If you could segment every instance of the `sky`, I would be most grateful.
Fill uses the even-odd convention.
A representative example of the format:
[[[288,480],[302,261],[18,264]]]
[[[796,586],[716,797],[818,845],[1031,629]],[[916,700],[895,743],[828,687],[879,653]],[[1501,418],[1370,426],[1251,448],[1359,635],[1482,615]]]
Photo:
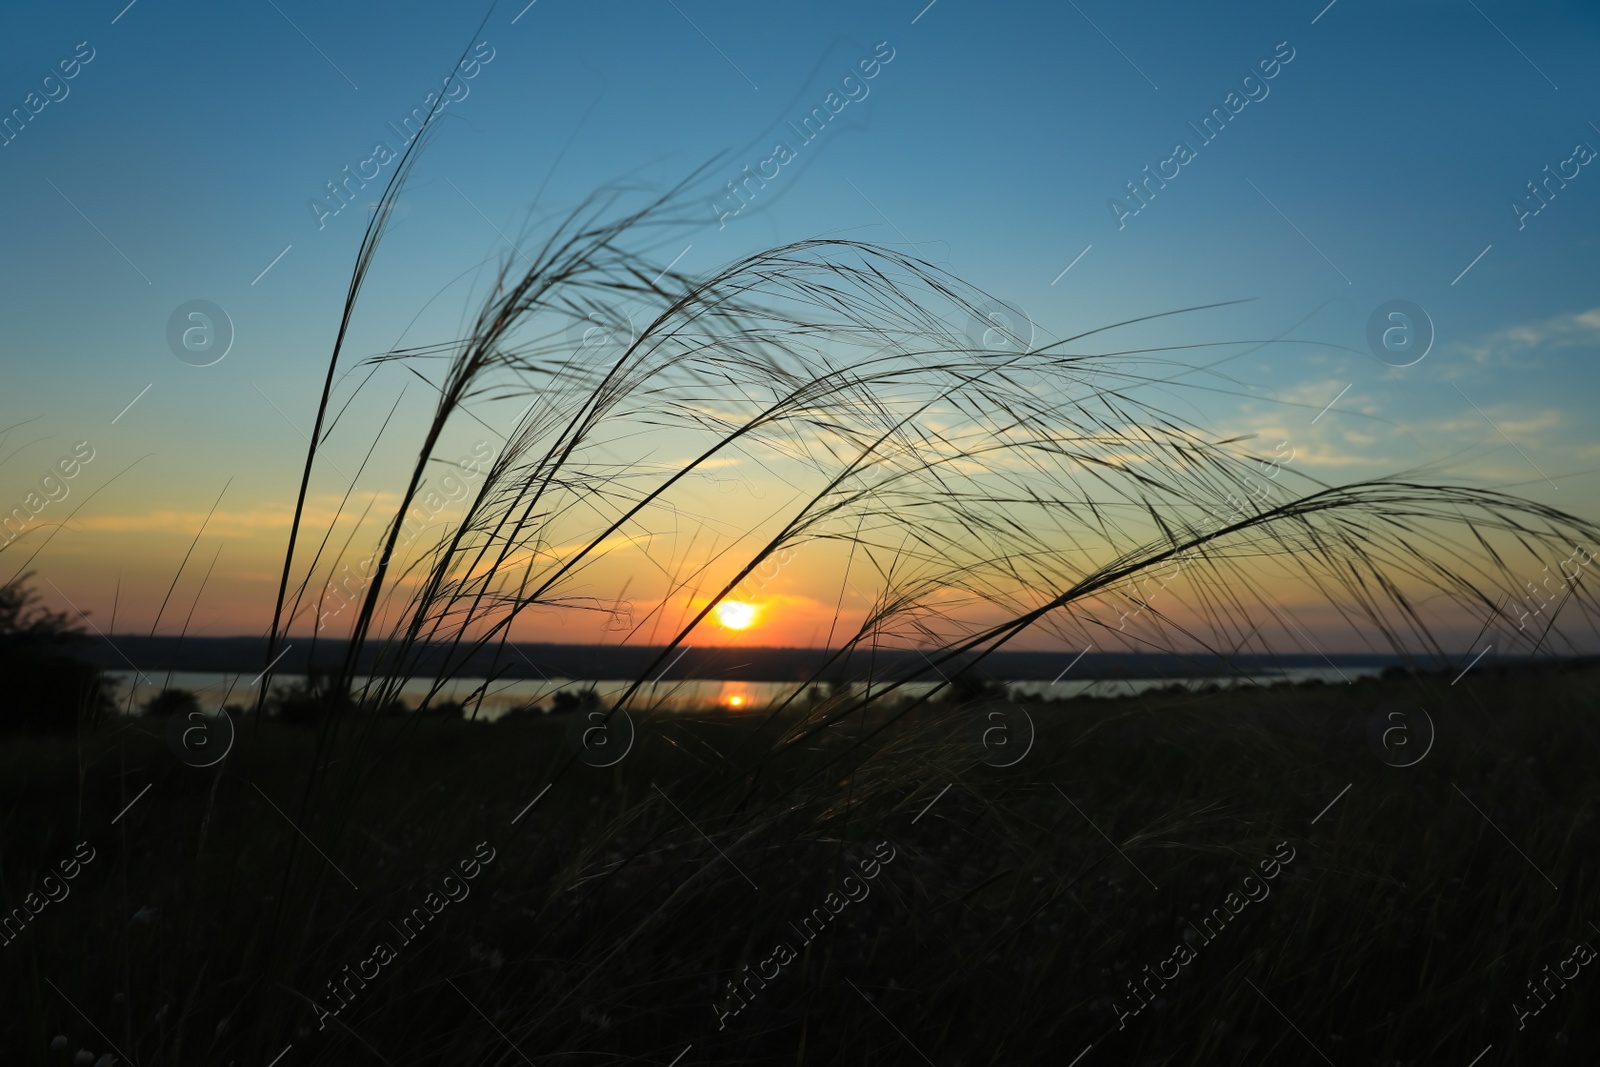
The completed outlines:
[[[907,248],[1018,308],[1044,334],[1061,337],[1140,315],[1221,301],[1250,302],[1145,328],[1138,340],[1166,344],[1289,337],[1230,364],[1235,388],[1192,397],[1194,416],[1216,433],[1289,441],[1298,462],[1322,478],[1355,478],[1448,461],[1450,473],[1593,517],[1597,512],[1594,358],[1600,354],[1600,168],[1589,161],[1600,146],[1600,10],[1583,3],[1313,1],[1309,3],[731,3],[702,0],[542,1],[496,5],[248,0],[238,4],[115,0],[30,7],[10,14],[0,45],[0,287],[0,508],[11,514],[53,471],[73,469],[65,490],[0,549],[0,580],[26,565],[51,603],[118,632],[260,633],[267,625],[309,432],[362,229],[403,123],[468,50],[435,137],[417,164],[358,310],[342,367],[395,346],[450,339],[513,244],[608,182],[665,190],[703,166],[703,219],[662,236],[660,259],[694,275],[771,244],[828,233]],[[841,589],[835,559],[823,550],[799,560],[759,593],[758,626],[706,634],[707,642],[821,643]],[[342,428],[329,460],[357,464],[407,377],[395,367]],[[783,483],[749,471],[733,484],[704,486],[707,511],[736,524],[782,498]],[[528,640],[615,640],[603,623],[544,612],[515,631]],[[1378,358],[1368,328],[1394,304],[1431,344]],[[725,186],[773,157],[776,140],[794,141],[794,157],[736,213]],[[186,316],[198,307],[231,344],[179,355]],[[621,598],[633,567],[625,551],[593,578],[593,596]],[[791,128],[836,92],[847,101],[823,132],[803,143]],[[399,476],[410,452],[384,447],[362,477],[371,485]],[[364,168],[380,176],[343,206],[327,187]],[[340,480],[325,469],[311,502],[331,508]],[[427,410],[415,389],[398,410],[402,423]],[[466,455],[471,434],[441,446]]]

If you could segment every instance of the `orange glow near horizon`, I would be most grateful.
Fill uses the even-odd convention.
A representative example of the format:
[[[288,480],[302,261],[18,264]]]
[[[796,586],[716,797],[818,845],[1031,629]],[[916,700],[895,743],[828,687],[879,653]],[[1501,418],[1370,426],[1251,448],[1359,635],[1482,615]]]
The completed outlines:
[[[48,608],[79,622],[93,641],[156,631],[159,636],[260,637],[270,627],[282,566],[280,527],[248,527],[257,511],[239,512],[240,534],[225,526],[226,538],[207,525],[194,559],[205,560],[226,542],[213,575],[193,560],[176,573],[196,535],[186,529],[206,523],[206,513],[182,509],[172,515],[172,529],[155,528],[167,513],[154,514],[148,529],[131,529],[132,521],[78,529],[76,517],[29,567],[39,573],[30,584]],[[846,558],[832,560],[824,544],[748,599],[728,599],[715,604],[685,643],[713,647],[819,648],[843,642],[872,615],[880,588],[856,575],[844,584]],[[1055,630],[1037,625],[1007,645],[1015,650],[1079,652],[1093,640],[1099,651],[1134,651],[1157,634],[1155,611],[1185,627],[1204,627],[1208,620],[1185,591],[1191,573],[1188,567],[1127,588],[1155,599],[1147,610],[1108,595],[1083,601]],[[559,599],[524,611],[506,631],[511,642],[557,644],[661,644],[706,608],[706,593],[648,586],[632,589],[629,601],[636,632],[605,625],[626,619],[620,608],[597,616],[590,606],[565,611]],[[1275,620],[1273,608],[1250,608],[1272,646],[1287,650],[1306,639],[1325,652],[1367,652],[1347,617],[1303,587],[1271,571],[1262,575],[1263,592],[1295,621]],[[313,585],[296,613],[284,612],[288,639],[296,643],[320,633],[323,640],[344,640],[360,611],[360,551],[352,548],[353,563],[321,561]],[[965,625],[997,625],[1005,609],[996,603],[974,603],[964,590],[926,594],[950,623],[945,639]],[[618,557],[592,581],[608,605],[635,575],[628,558]],[[1482,623],[1445,609],[1434,623],[1448,639],[1470,644]],[[402,593],[393,609],[381,605],[374,631],[398,624],[405,599]],[[898,644],[925,636],[906,628],[884,638]],[[409,592],[411,579],[391,570],[388,584]],[[30,546],[20,538],[0,548],[19,553]],[[1081,636],[1072,619],[1089,619]],[[1540,573],[1531,561],[1523,566],[1529,576]],[[28,532],[42,550],[45,539]],[[756,703],[746,692],[743,709]]]

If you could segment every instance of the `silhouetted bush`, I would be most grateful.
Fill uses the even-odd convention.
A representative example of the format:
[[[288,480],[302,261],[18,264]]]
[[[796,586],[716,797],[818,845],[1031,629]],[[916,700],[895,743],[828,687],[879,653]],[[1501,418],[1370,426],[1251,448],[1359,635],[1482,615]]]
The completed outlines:
[[[301,682],[292,683],[274,691],[268,703],[269,707],[280,721],[292,725],[314,725],[330,714],[351,714],[358,710],[357,704],[346,695],[335,693],[330,682],[314,672]]]
[[[600,706],[598,695],[592,687],[580,691],[564,690],[557,691],[552,698],[552,713],[563,713],[592,710]]]
[[[944,700],[953,705],[994,701],[1005,701],[1008,697],[1005,686],[985,672],[970,668],[953,675],[942,695]]]
[[[38,594],[26,585],[32,573],[26,573],[0,588],[0,731],[36,733],[74,733],[82,725],[91,730],[113,711],[107,682],[100,669],[71,656],[70,649],[83,636],[65,615],[50,612],[37,605]]]
[[[166,688],[146,702],[143,706],[144,713],[149,716],[185,715],[202,710],[194,692],[177,688]]]

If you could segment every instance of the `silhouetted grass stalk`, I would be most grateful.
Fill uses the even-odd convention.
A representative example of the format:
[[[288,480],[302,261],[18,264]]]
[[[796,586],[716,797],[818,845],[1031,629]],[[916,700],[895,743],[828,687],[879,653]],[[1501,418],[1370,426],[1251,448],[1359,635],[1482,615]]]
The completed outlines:
[[[866,572],[874,602],[853,626],[838,609],[824,663],[743,739],[762,748],[733,775],[702,780],[686,803],[731,814],[709,830],[725,852],[759,868],[771,842],[843,831],[855,809],[900,812],[935,764],[964,775],[975,761],[927,738],[958,713],[935,703],[960,670],[1032,630],[1054,633],[1071,650],[1118,633],[1089,611],[1110,597],[1139,604],[1159,632],[1135,642],[1235,651],[1309,640],[1268,586],[1297,583],[1376,647],[1449,656],[1435,629],[1464,613],[1509,622],[1492,593],[1512,579],[1508,552],[1541,555],[1600,533],[1593,523],[1518,497],[1413,475],[1334,486],[1288,471],[1286,501],[1248,501],[1220,520],[1210,507],[1246,487],[1252,460],[1143,396],[1194,370],[1151,349],[1085,353],[1090,338],[1203,307],[1152,315],[1002,355],[978,350],[950,322],[978,315],[988,296],[928,262],[888,247],[841,239],[799,241],[746,256],[700,279],[660,270],[639,239],[684,224],[688,183],[629,210],[620,189],[597,194],[554,227],[520,273],[509,255],[464,338],[375,356],[367,367],[405,366],[438,393],[376,556],[318,734],[318,763],[348,709],[385,707],[415,675],[423,653],[445,651],[422,705],[436,698],[474,654],[493,647],[504,671],[514,624],[529,612],[615,613],[578,586],[615,544],[679,518],[687,479],[734,457],[781,465],[796,499],[746,523],[754,549],[730,546],[664,564],[642,549],[643,567],[661,571],[658,601],[626,635],[669,624],[658,655],[609,708],[624,714],[723,600],[804,545],[839,544],[850,557],[840,589]],[[489,402],[527,403],[449,529],[400,566],[401,531],[442,445],[460,422],[484,423]],[[289,593],[301,523],[350,321],[395,200],[416,161],[413,144],[388,184],[362,243],[324,383],[287,549],[269,653],[279,648],[332,535],[331,526],[293,597]],[[705,867],[627,919],[598,923],[584,944],[586,976],[521,1013],[513,1032],[544,1033],[644,933],[681,911],[714,873]],[[915,675],[870,678],[866,688],[808,706],[799,694],[882,647],[919,647],[940,679],[927,694],[895,700]],[[642,857],[673,847],[663,824],[598,874],[587,867],[605,834],[552,874],[550,899],[581,883],[599,892]],[[616,321],[627,306],[646,324],[617,351],[573,349],[563,329],[599,310]],[[1134,593],[1158,570],[1186,577],[1187,620]],[[353,771],[324,796],[330,832],[339,833],[365,778]],[[648,446],[693,435],[704,442],[673,469],[652,465]],[[356,724],[355,752],[375,742],[375,716]],[[1595,601],[1575,584],[1569,594],[1590,620]],[[352,680],[370,645],[374,662],[358,692]],[[321,772],[309,772],[300,810],[307,811]],[[576,758],[550,754],[558,782]],[[466,701],[476,712],[494,672]],[[639,454],[605,457],[637,437]],[[677,600],[690,605],[675,624],[665,614]],[[437,385],[424,369],[445,361]]]

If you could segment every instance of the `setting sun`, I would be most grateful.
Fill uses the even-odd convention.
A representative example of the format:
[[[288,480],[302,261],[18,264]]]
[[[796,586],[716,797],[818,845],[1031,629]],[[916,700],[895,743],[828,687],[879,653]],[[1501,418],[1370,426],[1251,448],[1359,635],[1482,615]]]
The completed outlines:
[[[725,629],[742,630],[751,626],[756,620],[757,610],[754,605],[740,601],[724,601],[717,606],[716,611],[718,621]]]

